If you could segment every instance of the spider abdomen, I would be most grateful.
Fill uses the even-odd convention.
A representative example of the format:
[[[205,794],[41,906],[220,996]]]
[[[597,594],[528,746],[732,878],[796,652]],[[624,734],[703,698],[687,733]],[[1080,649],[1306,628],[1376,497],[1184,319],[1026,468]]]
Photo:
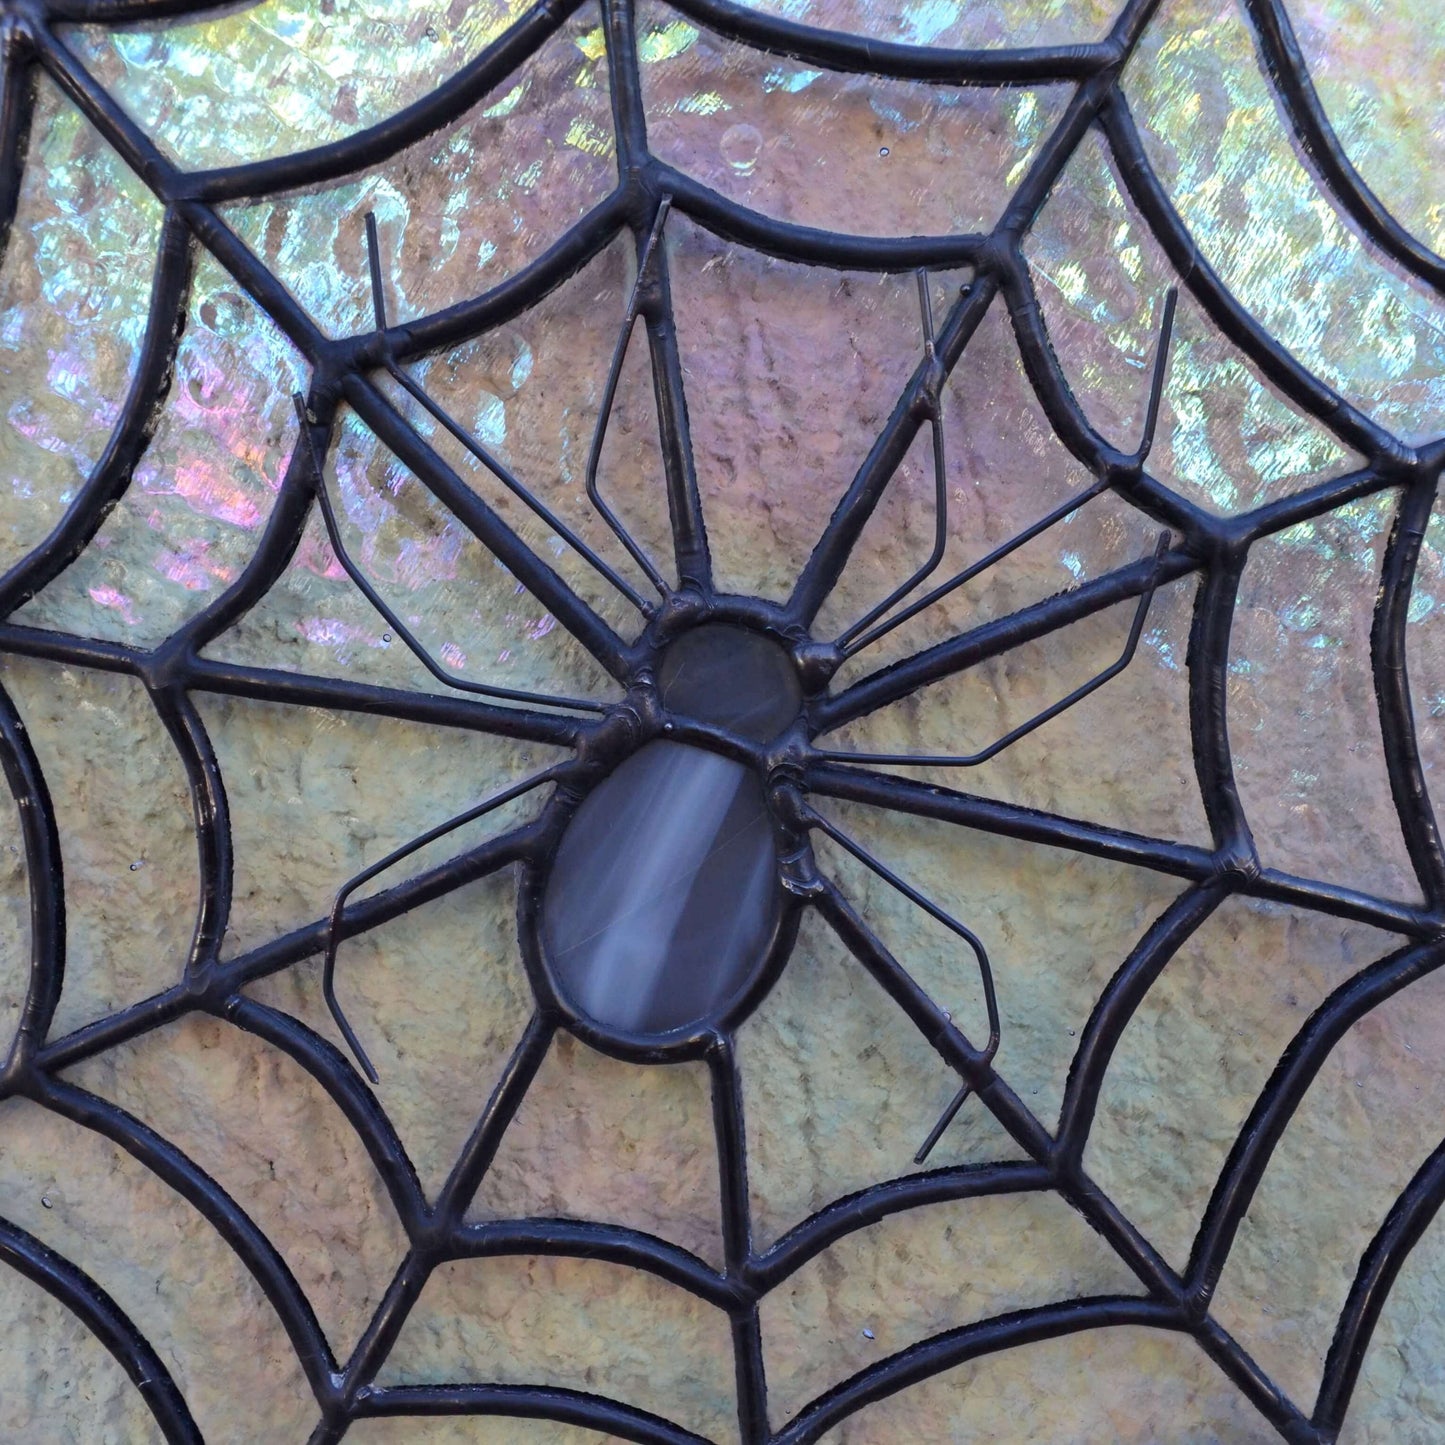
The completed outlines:
[[[607,1033],[641,1039],[689,1030],[726,1011],[762,967],[777,929],[780,906],[776,846],[761,779],[752,767],[701,748],[658,740],[629,757],[583,801],[562,835],[544,891],[540,913],[541,943],[560,992],[577,1013]]]

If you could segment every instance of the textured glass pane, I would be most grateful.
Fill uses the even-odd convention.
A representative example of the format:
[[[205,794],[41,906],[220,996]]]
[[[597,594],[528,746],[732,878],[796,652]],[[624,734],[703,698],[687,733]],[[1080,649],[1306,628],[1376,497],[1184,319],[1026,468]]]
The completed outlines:
[[[484,738],[460,729],[434,729],[249,700],[206,697],[198,704],[226,781],[236,850],[236,893],[223,950],[237,954],[325,914],[338,888],[353,874],[467,805],[513,784],[554,760],[554,750]],[[525,798],[451,842],[450,850],[419,853],[401,873],[418,872],[534,811],[536,801]],[[387,938],[348,945],[343,955],[363,999],[373,984],[398,975],[377,953],[395,945]],[[506,936],[498,931],[497,969],[507,973]],[[493,999],[509,1037],[511,1024],[501,992]],[[399,798],[393,781],[399,773],[412,781],[405,795]]]
[[[79,1083],[124,1108],[181,1149],[235,1198],[277,1246],[335,1346],[343,1352],[353,1347],[401,1259],[406,1244],[380,1178],[359,1139],[343,1127],[339,1111],[317,1080],[281,1051],[220,1021],[188,1019],[81,1067],[74,1076]]]
[[[1068,96],[1063,86],[1031,90],[950,89],[821,72],[725,41],[648,5],[639,42],[650,120],[650,141],[658,157],[734,200],[781,220],[873,235],[968,232],[993,225]]]
[[[413,1417],[369,1418],[358,1421],[349,1433],[356,1445],[493,1445],[498,1424],[494,1417],[425,1419]],[[529,1420],[514,1417],[505,1420],[509,1445],[608,1445],[616,1437],[550,1421]]]
[[[31,1233],[92,1276],[146,1335],[183,1391],[204,1439],[233,1439],[237,1419],[259,1440],[301,1440],[315,1423],[315,1404],[283,1326],[253,1277],[210,1224],[140,1162],[97,1133],[28,1101],[11,1099],[0,1105],[6,1163],[0,1182],[0,1216]],[[58,1417],[75,1426],[77,1440],[93,1434],[90,1412],[79,1408]],[[268,1153],[243,1162],[256,1171],[260,1190],[272,1187]],[[224,1025],[211,1024],[212,1036],[229,1034]],[[217,1359],[231,1359],[228,1369],[216,1369]],[[201,1098],[214,1086],[201,1083]]]
[[[968,1363],[869,1406],[823,1438],[827,1445],[874,1445],[882,1441],[984,1439],[1002,1430],[1041,1441],[1106,1440],[1122,1445],[1196,1445],[1271,1445],[1279,1438],[1197,1345],[1181,1335],[1124,1327],[1031,1344]]]
[[[1445,516],[1436,508],[1425,530],[1408,608],[1405,632],[1412,707],[1422,767],[1428,782],[1437,792],[1445,775],[1445,683]]]
[[[952,788],[1149,833],[1201,840],[1207,833],[1190,759],[1185,670],[1193,589],[1179,583],[1155,599],[1137,657],[1122,676],[981,764],[967,768],[898,764],[893,771]],[[865,752],[876,756],[974,757],[1056,703],[1118,659],[1129,635],[1134,607],[1118,606],[1053,635],[1024,645],[942,681],[832,733],[823,741],[840,754]]]
[[[916,45],[971,47],[976,46],[1017,46],[1076,43],[1103,37],[1118,8],[1101,0],[911,0],[757,0],[747,0],[749,8],[801,23]]]
[[[1101,141],[1088,138],[1074,156],[1024,246],[1059,363],[1092,423],[1121,451],[1133,450],[1144,430],[1148,374],[1158,343],[1164,293],[1177,280],[1161,248],[1122,196]],[[1291,407],[1259,379],[1256,369],[1219,332],[1187,294],[1177,309],[1158,429],[1148,463],[1150,472],[1190,501],[1227,514],[1247,510],[1345,470],[1354,461],[1322,425]]]
[[[440,7],[428,0],[408,0],[401,5],[373,0],[342,0],[321,10],[296,0],[266,0],[236,13],[189,22],[111,30],[83,26],[66,37],[93,72],[164,149],[190,168],[217,166],[278,155],[332,141],[379,122],[422,96],[479,52],[528,8],[524,0],[488,0],[463,7]]]
[[[0,1272],[0,1309],[8,1321],[26,1320],[26,1329],[9,1329],[0,1356],[0,1425],[11,1439],[44,1439],[56,1418],[86,1418],[97,1439],[115,1439],[142,1445],[161,1445],[163,1438],[138,1393],[127,1379],[121,1366],[62,1304],[12,1270]]]
[[[435,402],[602,561],[635,589],[649,594],[651,585],[586,494],[586,472],[614,348],[635,276],[635,247],[621,236],[571,278],[505,324],[415,365],[409,372]],[[599,491],[640,546],[665,573],[671,571],[662,462],[646,337],[639,328],[628,347],[598,460]],[[636,608],[560,534],[512,495],[498,478],[392,378],[384,379],[385,393],[413,426],[475,490],[538,550],[571,586],[616,627],[626,632],[637,628]]]
[[[1291,6],[1291,16],[1315,88],[1332,125],[1351,160],[1395,217],[1427,244],[1438,250],[1445,245],[1445,206],[1419,178],[1436,172],[1445,156],[1445,125],[1440,106],[1441,76],[1445,69],[1445,38],[1434,6],[1417,0],[1331,0],[1327,6]]]
[[[704,1065],[694,1063],[649,1070],[609,1058],[566,1036],[551,1049],[467,1216],[473,1222],[527,1216],[603,1220],[656,1234],[719,1266],[722,1262],[722,1242],[717,1210],[719,1183],[713,1128],[711,1083]],[[600,1172],[594,1163],[602,1154],[613,1166]]]
[[[993,963],[1005,1036],[998,1057],[1000,1071],[1041,1120],[1056,1120],[1080,1034],[1115,970],[1141,937],[1182,891],[1175,880],[1144,870],[978,833],[956,839],[946,824],[908,818],[880,809],[838,805],[827,810],[842,829],[981,937]],[[969,1037],[981,1043],[987,1031],[977,967],[965,943],[840,849],[832,846],[819,849],[826,874],[836,880],[912,977]],[[1027,929],[1019,930],[1012,920],[1027,899]],[[1109,896],[1110,909],[1097,908],[1095,898]]]
[[[1445,1287],[1445,1222],[1438,1215],[1407,1260],[1390,1294],[1365,1361],[1354,1401],[1340,1437],[1344,1445],[1386,1445],[1419,1426],[1431,1431],[1445,1427],[1445,1386],[1439,1372],[1442,1321],[1436,1303]]]
[[[349,1019],[381,1076],[376,1092],[414,1164],[427,1196],[434,1198],[443,1185],[473,1124],[470,1114],[480,1084],[498,1074],[526,1026],[531,1003],[512,933],[515,897],[511,878],[501,875],[484,879],[343,944],[338,957],[338,991]],[[312,964],[262,978],[248,987],[247,996],[298,1019],[339,1048],[347,1047],[323,1000],[319,965]],[[308,852],[293,849],[281,864],[290,874],[305,875]],[[341,880],[327,877],[315,913],[325,912]],[[430,861],[424,856],[376,888],[422,872]],[[258,842],[251,857],[265,857],[265,843]],[[370,831],[358,817],[356,831]]]
[[[671,1410],[693,1430],[719,1436],[733,1427],[734,1391],[726,1315],[652,1276],[597,1261],[526,1257],[471,1261],[444,1266],[433,1275],[386,1368],[389,1378],[398,1382],[488,1380],[585,1386]],[[580,1335],[588,1341],[584,1352],[577,1349]]]
[[[293,195],[221,208],[229,223],[328,333],[342,335],[370,329],[374,323],[367,268],[365,216],[374,212],[381,241],[386,304],[391,321],[408,321],[484,291],[533,260],[617,184],[607,79],[596,12],[587,5],[525,65],[446,130],[347,180]]]
[[[985,315],[942,393],[947,525],[945,549],[937,569],[913,594],[918,597],[966,570],[1060,508],[1067,509],[1057,523],[849,658],[838,676],[840,684],[1091,578],[1152,550],[1159,532],[1145,517],[1107,494],[1070,511],[1065,504],[1083,495],[1093,479],[1055,436],[1028,380],[1003,307],[995,303]],[[928,558],[935,534],[935,471],[930,436],[924,429],[890,482],[835,589],[819,615],[818,630],[836,636],[854,624]]]
[[[1440,307],[1424,288],[1395,275],[1320,196],[1316,182],[1296,159],[1244,21],[1234,6],[1222,8],[1212,0],[1171,0],[1157,15],[1127,75],[1126,92],[1137,114],[1149,156],[1204,255],[1241,302],[1308,367],[1379,421],[1408,435],[1425,435],[1445,417],[1445,334]]]
[[[1231,644],[1227,715],[1239,787],[1265,864],[1406,898],[1418,895],[1386,777],[1384,742],[1368,659],[1380,561],[1396,498],[1387,493],[1256,544],[1242,579]]]
[[[110,17],[66,32],[85,70],[38,24],[6,62],[62,78],[40,83],[0,306],[15,486],[0,486],[0,524],[31,573],[1,620],[0,757],[9,794],[0,828],[0,1209],[111,1291],[167,1438],[215,1441],[561,1445],[624,1438],[885,1445],[982,1439],[1209,1444],[1334,1437],[1349,1379],[1322,1366],[1363,1256],[1404,1266],[1374,1341],[1341,1437],[1410,1442],[1439,1416],[1437,1230],[1408,1261],[1377,1231],[1445,1195],[1434,1038],[1445,872],[1434,839],[1442,540],[1429,516],[1434,450],[1417,465],[1312,387],[1284,352],[1401,435],[1439,426],[1438,303],[1379,258],[1306,167],[1270,70],[1267,0],[1173,0],[1116,14],[1091,0],[728,6],[649,7],[277,8],[139,22]],[[1364,99],[1325,99],[1362,166],[1410,191],[1408,222],[1430,230],[1429,100],[1382,101],[1403,21],[1389,10]],[[74,1388],[0,1400],[6,1424],[87,1442],[131,1425],[122,1393],[75,1354]],[[54,1359],[54,1314],[24,1291],[3,1384]],[[113,155],[144,153],[104,90],[184,169],[255,163],[195,182],[139,160],[163,207]],[[1320,70],[1333,1],[1294,17]],[[874,42],[990,51],[927,66]],[[24,129],[24,84],[0,108],[0,158]],[[1232,321],[1192,257],[1208,259],[1243,305]],[[1165,366],[1154,368],[1170,285],[1181,288]],[[493,69],[468,65],[512,25]]]
[[[689,410],[697,471],[719,579],[726,590],[786,598],[824,523],[843,493],[921,353],[918,305],[910,279],[803,267],[723,243],[685,221],[675,225],[672,256],[680,356],[689,377]]]
[[[0,278],[0,486],[7,503],[0,533],[0,563],[7,568],[48,535],[100,459],[121,413],[144,334],[162,208],[48,80],[40,84],[33,126],[32,164],[26,172]]]
[[[185,776],[161,720],[141,685],[133,679],[13,657],[4,663],[3,682],[34,739],[56,813],[66,886],[67,943],[64,985],[55,1026],[66,1032],[171,984],[192,940],[198,895],[197,856]]]
[[[969,1201],[918,1209],[852,1234],[804,1266],[787,1289],[770,1297],[762,1311],[765,1355],[779,1404],[787,1416],[861,1368],[942,1331],[1018,1308],[1044,1304],[1065,1294],[1128,1293],[1133,1281],[1120,1263],[1057,1198],[1043,1193]],[[953,1276],[959,1253],[966,1249],[970,1261],[964,1281]]]
[[[804,919],[795,958],[779,984],[739,1032],[739,1055],[745,1081],[752,1212],[760,1244],[769,1244],[837,1197],[915,1170],[913,1155],[956,1088],[956,1082],[909,1023],[890,1006],[882,989],[849,957],[839,939],[815,918]],[[966,1109],[941,1141],[930,1162],[936,1166],[1018,1157],[1017,1146],[984,1110]]]
[[[1117,1198],[1176,1268],[1184,1269],[1208,1199],[1235,1139],[1279,1059],[1303,1023],[1332,991],[1401,942],[1385,932],[1276,906],[1231,899],[1212,914],[1167,963],[1159,979],[1131,1019],[1110,1065],[1087,1156],[1090,1172]],[[1252,1278],[1251,1289],[1267,1292],[1267,1275]],[[1262,978],[1257,976],[1261,959],[1270,960]]]
[[[1337,1315],[1345,1300],[1355,1265],[1394,1200],[1435,1144],[1445,1088],[1433,1043],[1445,1021],[1445,980],[1437,974],[1385,1003],[1355,1027],[1324,1062],[1254,1196],[1220,1286],[1219,1313],[1267,1369],[1299,1398],[1309,1399],[1317,1387]]]
[[[198,265],[165,409],[126,490],[85,552],[17,615],[27,622],[118,641],[154,645],[235,582],[253,552],[271,510],[295,441],[295,416],[288,393],[304,380],[304,367],[293,348],[216,263],[206,258]]]
[[[451,512],[352,413],[345,414],[326,474],[343,540],[358,567],[444,674],[490,686],[551,691],[584,699],[607,697],[613,686],[589,656]],[[360,593],[336,555],[319,520],[314,517],[300,551],[262,603],[210,646],[211,655],[234,660],[389,681],[405,678],[427,687],[436,685],[387,618]],[[539,540],[548,534],[533,524]]]

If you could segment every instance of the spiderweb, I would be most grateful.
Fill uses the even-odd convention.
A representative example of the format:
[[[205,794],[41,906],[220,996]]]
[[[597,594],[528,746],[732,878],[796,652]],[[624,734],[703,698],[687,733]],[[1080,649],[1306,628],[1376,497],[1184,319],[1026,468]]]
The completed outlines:
[[[5,652],[139,679],[182,761],[194,808],[202,899],[182,976],[159,992],[56,1036],[65,965],[65,873],[48,785],[16,704],[0,693],[4,767],[19,813],[30,898],[29,981],[2,1088],[101,1134],[158,1175],[221,1233],[275,1308],[316,1402],[315,1445],[372,1416],[486,1415],[544,1418],[665,1445],[703,1438],[675,1421],[591,1390],[504,1383],[377,1383],[427,1280],[455,1259],[543,1255],[604,1261],[658,1277],[721,1311],[731,1332],[739,1438],[751,1445],[816,1441],[870,1403],[992,1352],[1107,1326],[1135,1325],[1187,1335],[1287,1441],[1335,1440],[1394,1277],[1445,1199],[1445,1144],[1409,1180],[1359,1261],[1312,1406],[1277,1386],[1212,1310],[1216,1286],[1283,1131],[1346,1031],[1439,964],[1445,866],[1413,718],[1404,633],[1445,443],[1399,436],[1335,385],[1328,364],[1285,344],[1206,258],[1132,111],[1121,76],[1159,19],[1157,2],[1132,0],[1094,43],[972,50],[860,38],[714,0],[676,0],[667,17],[641,28],[629,1],[543,3],[518,14],[449,78],[395,113],[326,144],[198,171],[129,116],[87,63],[70,21],[111,28],[197,13],[170,0],[65,0],[8,10],[0,139],[5,220],[14,220],[42,73],[108,142],[164,207],[147,320],[128,389],[89,476],[0,582]],[[802,638],[817,627],[818,668],[830,673],[1098,497],[1145,524],[1143,550],[1063,591],[839,674],[810,703],[809,736],[781,778],[801,837],[826,835],[902,898],[973,945],[994,1012],[985,943],[845,830],[835,804],[859,804],[1150,869],[1183,885],[1112,975],[1081,1032],[1054,1127],[1027,1105],[988,1046],[930,997],[811,852],[789,861],[797,906],[825,925],[963,1084],[954,1105],[991,1114],[1020,1157],[906,1173],[835,1200],[763,1248],[752,1221],[743,1078],[731,1022],[698,1044],[711,1079],[723,1243],[720,1265],[644,1230],[573,1218],[469,1220],[468,1210],[565,1019],[545,993],[440,1190],[429,1198],[394,1126],[361,1075],[371,1064],[337,1005],[356,1062],[305,1024],[242,991],[472,882],[543,856],[550,843],[534,817],[377,891],[339,897],[333,915],[223,959],[236,868],[225,776],[195,697],[216,694],[452,726],[593,759],[604,755],[644,656],[638,633],[667,607],[720,605],[694,454],[668,258],[676,225],[790,264],[919,281],[920,337],[866,459],[839,487],[783,597],[731,599]],[[1390,793],[1421,902],[1273,868],[1250,832],[1226,727],[1232,622],[1251,548],[1380,496],[1393,507],[1371,634],[1371,664]],[[1184,1268],[1177,1270],[1083,1165],[1107,1071],[1126,1029],[1173,957],[1231,897],[1270,900],[1402,934],[1408,943],[1337,985],[1297,1032],[1230,1146]],[[61,1074],[193,1012],[218,1014],[289,1055],[337,1102],[375,1165],[408,1242],[402,1264],[349,1356],[340,1359],[278,1249],[219,1184],[156,1131]],[[167,395],[195,272],[216,263],[306,362],[284,470],[256,546],[219,593],[151,646],[74,634],[17,613],[87,559],[143,463]],[[785,218],[787,198],[689,174],[678,119],[650,111],[642,69],[675,41],[686,25],[777,67],[768,100],[784,116],[819,74],[862,88],[909,83],[955,97],[1042,96],[990,215],[976,228],[878,236]],[[1139,366],[1146,416],[1127,448],[1083,406],[1051,341],[1031,238],[1064,171],[1092,148],[1103,157],[1185,298],[1274,391],[1360,465],[1221,510],[1148,466],[1176,308],[1172,290],[1149,317],[1154,359]],[[1135,1292],[1062,1299],[947,1330],[869,1364],[782,1420],[770,1408],[760,1305],[833,1244],[880,1220],[930,1203],[1050,1191],[1080,1215],[1139,1283]],[[579,153],[617,158],[606,185],[485,291],[429,306],[425,245],[374,199],[345,284],[304,307],[257,204],[336,193],[482,106],[499,127],[516,108],[517,78],[564,31],[595,61],[609,100],[582,125]],[[1196,588],[1186,671],[1193,756],[1210,842],[1183,843],[970,794],[911,773],[975,765],[1059,715],[1130,664],[1160,587]],[[585,505],[561,514],[431,396],[441,357],[504,329],[620,243],[635,257],[631,298],[601,401]],[[377,538],[338,505],[351,416],[359,418],[580,653],[596,690],[574,697],[437,659],[375,577]],[[983,318],[1004,315],[1048,425],[1093,479],[957,574],[940,571],[948,528],[942,389],[976,355]],[[947,736],[904,755],[835,744],[883,708],[1123,606],[1120,658],[971,752]],[[320,524],[332,579],[347,578],[450,693],[238,662],[214,647],[264,601]],[[1412,286],[1441,290],[1445,264],[1395,220],[1350,163],[1317,96],[1280,0],[1246,0],[1247,18],[1276,102],[1330,206]],[[201,1439],[187,1402],[144,1334],[88,1275],[19,1226],[0,1222],[0,1257],[71,1309],[125,1367],[168,1441]],[[890,562],[882,591],[829,637],[818,622],[917,440],[933,448],[932,555]],[[658,420],[652,495],[610,493],[598,469],[634,332],[646,347]],[[723,137],[733,179],[753,173],[760,134],[744,125]],[[469,474],[443,446],[447,432],[476,463]]]

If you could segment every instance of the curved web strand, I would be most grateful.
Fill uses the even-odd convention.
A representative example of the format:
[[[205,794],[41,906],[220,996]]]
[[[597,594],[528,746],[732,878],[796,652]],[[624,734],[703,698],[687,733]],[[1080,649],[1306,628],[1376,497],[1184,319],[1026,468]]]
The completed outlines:
[[[42,1101],[54,1113],[114,1143],[146,1167],[198,1213],[218,1233],[261,1289],[296,1351],[313,1393],[324,1391],[326,1375],[335,1368],[335,1360],[314,1309],[277,1248],[234,1198],[178,1147],[116,1103],[66,1082],[50,1081]]]
[[[1310,164],[1336,207],[1350,216],[1376,246],[1440,294],[1445,294],[1445,260],[1410,233],[1378,198],[1350,160],[1313,85],[1303,53],[1283,0],[1243,0],[1262,53],[1265,69],[1300,144],[1301,155]]]
[[[0,260],[4,255],[18,205],[35,99],[36,72],[21,52],[21,43],[17,17],[7,16],[0,23]]]
[[[1311,1421],[1331,1439],[1341,1430],[1373,1333],[1405,1261],[1445,1205],[1445,1143],[1440,1144],[1424,1162],[1399,1197],[1362,1256],[1328,1353]]]
[[[64,870],[55,813],[43,772],[20,715],[8,692],[0,685],[0,762],[19,816],[28,893],[29,969],[24,1005],[4,1059],[7,1073],[32,1059],[45,1042],[60,1000],[64,977],[66,953]]]
[[[184,1399],[163,1362],[133,1322],[93,1279],[33,1236],[6,1220],[0,1220],[0,1262],[37,1284],[70,1310],[118,1361],[143,1398],[166,1445],[204,1445],[203,1439]]]

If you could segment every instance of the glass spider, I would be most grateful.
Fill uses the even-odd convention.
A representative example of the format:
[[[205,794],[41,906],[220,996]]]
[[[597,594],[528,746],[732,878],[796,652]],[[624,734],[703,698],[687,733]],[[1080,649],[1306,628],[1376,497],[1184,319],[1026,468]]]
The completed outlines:
[[[948,472],[933,308],[926,268],[916,272],[924,350],[912,410],[932,431],[934,539],[930,554],[902,583],[830,641],[811,636],[806,606],[718,595],[703,577],[673,588],[600,493],[599,459],[632,331],[659,289],[670,197],[663,196],[645,244],[606,380],[586,468],[586,495],[658,592],[657,601],[642,596],[538,499],[389,355],[384,368],[426,411],[638,609],[646,625],[628,655],[625,698],[583,733],[575,757],[506,788],[406,843],[351,878],[337,893],[328,920],[323,976],[325,1004],[371,1082],[378,1076],[336,994],[336,968],[348,901],[357,889],[430,844],[543,785],[555,788],[541,818],[540,847],[525,869],[518,924],[531,981],[544,1010],[601,1050],[644,1062],[697,1056],[737,1027],[775,983],[794,946],[801,903],[823,891],[808,837],[818,829],[967,944],[976,960],[987,1016],[987,1041],[977,1047],[945,1018],[964,1082],[914,1157],[922,1164],[974,1088],[987,1078],[1002,1032],[992,969],[982,940],[808,803],[804,777],[819,762],[967,768],[982,764],[1105,685],[1131,663],[1142,635],[1171,536],[1161,531],[1118,658],[1076,688],[987,745],[969,754],[881,754],[816,748],[830,682],[840,666],[1084,505],[1108,487],[1108,474],[973,563],[916,597],[942,564],[948,532]],[[328,490],[311,414],[299,393],[293,399],[310,451],[316,496],[330,543],[344,570],[433,676],[459,690],[547,707],[602,712],[598,704],[458,679],[439,663],[366,577],[346,546]],[[1166,295],[1140,440],[1127,465],[1141,469],[1152,444],[1165,382],[1177,292]],[[367,214],[368,261],[377,332],[386,333],[381,257],[374,215]]]

